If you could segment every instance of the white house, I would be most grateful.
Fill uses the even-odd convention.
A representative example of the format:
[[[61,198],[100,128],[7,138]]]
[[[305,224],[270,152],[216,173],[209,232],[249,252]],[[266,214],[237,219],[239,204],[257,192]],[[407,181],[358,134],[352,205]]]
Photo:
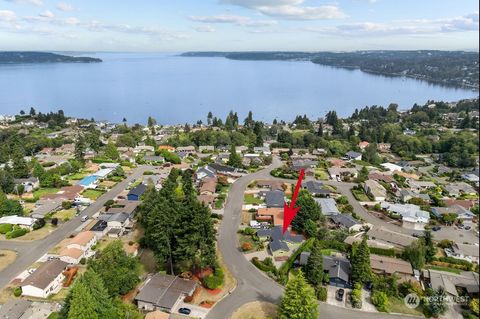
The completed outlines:
[[[58,293],[62,287],[65,277],[63,273],[68,264],[65,262],[58,259],[51,260],[44,263],[40,266],[21,283],[22,291],[22,295],[41,298],[48,298],[49,295]]]
[[[13,215],[9,216],[5,216],[0,218],[0,225],[3,224],[19,225],[21,228],[25,228],[30,230],[33,229],[33,225],[34,225],[36,220],[35,218],[25,217],[20,217],[16,215]]]
[[[381,166],[388,170],[392,172],[398,171],[402,171],[402,167],[398,165],[391,163],[382,163]]]
[[[79,233],[76,236],[70,240],[67,246],[67,248],[75,248],[84,251],[84,252],[88,252],[91,248],[97,241],[97,239],[95,233],[91,231],[84,231]]]
[[[418,230],[423,230],[425,225],[429,223],[430,216],[429,212],[421,210],[419,206],[411,204],[396,204],[385,202],[381,202],[381,208],[394,214],[402,216],[402,227]]]

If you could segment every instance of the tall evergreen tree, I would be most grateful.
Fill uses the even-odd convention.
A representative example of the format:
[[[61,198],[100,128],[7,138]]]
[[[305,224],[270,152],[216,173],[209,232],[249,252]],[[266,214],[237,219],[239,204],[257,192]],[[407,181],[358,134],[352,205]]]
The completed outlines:
[[[354,283],[359,283],[364,284],[370,282],[372,278],[372,275],[370,263],[370,251],[367,243],[367,239],[365,235],[362,240],[360,244],[353,244],[351,254],[351,259],[352,271],[351,278]]]
[[[76,282],[72,288],[72,295],[70,300],[70,304],[67,317],[69,319],[101,319],[95,311],[95,297],[90,294],[87,288],[84,284],[80,282]]]
[[[89,269],[82,276],[79,281],[84,284],[84,285],[92,296],[94,296],[95,308],[95,313],[102,319],[115,319],[115,310],[112,303],[112,299],[110,297],[101,277],[93,270]]]
[[[316,288],[322,281],[324,277],[323,264],[323,260],[322,249],[319,240],[315,240],[309,257],[305,266],[305,276],[308,281]]]
[[[278,312],[278,319],[318,319],[318,305],[314,290],[312,287],[307,284],[301,270],[296,277],[290,280],[286,286],[284,295],[281,300]]]
[[[242,162],[240,155],[236,152],[236,149],[234,144],[231,145],[231,146],[229,158],[228,163],[230,166],[239,168],[243,167]]]
[[[300,190],[299,194],[297,199],[296,206],[301,208],[296,215],[291,224],[293,229],[300,231],[304,231],[308,219],[316,223],[320,220],[321,216],[321,212],[320,208],[314,200],[310,193],[305,190]]]
[[[74,149],[75,159],[77,159],[79,161],[83,161],[84,159],[86,148],[85,140],[83,136],[84,135],[79,135],[78,134],[77,139],[75,142],[75,151]]]
[[[436,253],[436,249],[434,244],[433,242],[433,238],[432,234],[430,230],[425,230],[424,234],[425,250],[425,258],[426,262],[431,262],[433,259]]]

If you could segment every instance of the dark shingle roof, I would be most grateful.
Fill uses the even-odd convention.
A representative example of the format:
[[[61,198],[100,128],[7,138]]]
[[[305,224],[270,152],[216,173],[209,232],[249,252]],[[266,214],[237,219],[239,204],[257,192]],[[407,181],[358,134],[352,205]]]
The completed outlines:
[[[339,214],[337,215],[331,215],[330,218],[335,223],[343,226],[347,228],[349,228],[358,224],[360,224],[360,222],[348,214]]]
[[[275,190],[273,191],[269,191],[265,193],[265,202],[267,207],[280,207],[280,208],[284,206],[284,192],[279,190]]]
[[[56,277],[64,271],[68,264],[65,262],[58,259],[54,259],[44,263],[40,266],[22,282],[21,286],[26,286],[30,285],[41,289],[45,289]]]
[[[139,184],[139,185],[129,191],[128,195],[135,195],[139,197],[144,194],[144,193],[146,190],[146,185],[143,184]]]

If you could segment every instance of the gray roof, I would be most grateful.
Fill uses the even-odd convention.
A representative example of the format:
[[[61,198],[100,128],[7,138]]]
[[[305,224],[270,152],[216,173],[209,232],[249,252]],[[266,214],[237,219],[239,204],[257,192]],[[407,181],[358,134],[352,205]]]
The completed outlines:
[[[193,281],[184,279],[170,275],[162,274],[157,273],[148,280],[146,281],[145,285],[141,288],[139,294],[134,298],[137,300],[152,304],[158,307],[166,309],[171,309],[182,295],[191,295],[196,287],[196,283]]]
[[[31,305],[32,303],[31,301],[20,299],[9,299],[4,305],[0,307],[0,319],[19,319]]]
[[[142,158],[146,161],[157,162],[163,162],[164,160],[165,159],[161,156],[147,155]]]
[[[35,218],[42,218],[46,215],[52,212],[61,207],[61,201],[55,200],[42,200],[42,204],[34,208],[32,212],[31,216]]]
[[[339,278],[345,282],[350,282],[349,277],[351,273],[351,265],[349,260],[345,258],[341,257],[323,256],[323,270],[328,273],[330,278]],[[302,252],[300,255],[299,265],[306,265],[308,261],[309,255],[310,257],[310,252]]]
[[[349,228],[356,225],[360,224],[360,222],[354,218],[349,214],[336,214],[338,215],[334,215],[330,216],[330,219],[336,224],[340,225],[344,227]]]
[[[272,251],[282,250],[289,251],[288,244],[287,246],[286,242],[295,243],[301,243],[304,239],[303,235],[292,235],[288,229],[283,235],[282,226],[276,226],[269,229],[261,229],[256,231],[257,237],[270,237],[270,244],[269,246]]]
[[[114,213],[116,214],[111,214],[109,218],[108,217],[108,222],[118,222],[123,223],[128,219],[130,215],[126,213]]]
[[[267,207],[278,207],[280,208],[284,206],[284,192],[279,190],[272,190],[274,191],[269,191],[265,193],[265,202]]]
[[[319,181],[314,180],[310,180],[303,183],[303,187],[307,189],[311,194],[316,195],[325,195],[330,194],[330,191],[322,188],[323,187],[323,183]]]
[[[336,204],[335,200],[331,198],[314,198],[315,202],[320,206],[322,214],[325,215],[335,215],[340,214],[340,212],[337,207]]]
[[[349,158],[356,158],[362,155],[361,153],[353,151],[350,151],[346,153],[346,156]]]
[[[21,283],[21,287],[31,285],[41,289],[45,289],[55,278],[65,270],[68,264],[65,262],[58,259],[54,259],[44,263],[40,266]]]
[[[129,191],[128,195],[135,195],[139,197],[144,194],[144,193],[146,190],[146,185],[142,184],[139,184],[139,185]]]

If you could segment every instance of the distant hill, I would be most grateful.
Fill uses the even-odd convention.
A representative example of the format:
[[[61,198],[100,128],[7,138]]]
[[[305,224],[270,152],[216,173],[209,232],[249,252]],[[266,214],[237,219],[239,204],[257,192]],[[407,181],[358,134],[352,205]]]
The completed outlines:
[[[449,86],[466,87],[479,89],[479,57],[478,52],[425,50],[409,51],[385,50],[387,51],[373,51],[337,52],[219,52],[188,52],[181,55],[187,57],[223,57],[235,60],[251,60],[310,61],[317,64],[335,67],[353,69],[359,69],[365,72],[390,76],[403,76],[420,79],[430,82]]]
[[[21,52],[5,51],[0,53],[0,64],[10,64],[33,63],[95,63],[102,62],[102,60],[97,58],[87,57],[76,57],[58,54],[45,52]]]

